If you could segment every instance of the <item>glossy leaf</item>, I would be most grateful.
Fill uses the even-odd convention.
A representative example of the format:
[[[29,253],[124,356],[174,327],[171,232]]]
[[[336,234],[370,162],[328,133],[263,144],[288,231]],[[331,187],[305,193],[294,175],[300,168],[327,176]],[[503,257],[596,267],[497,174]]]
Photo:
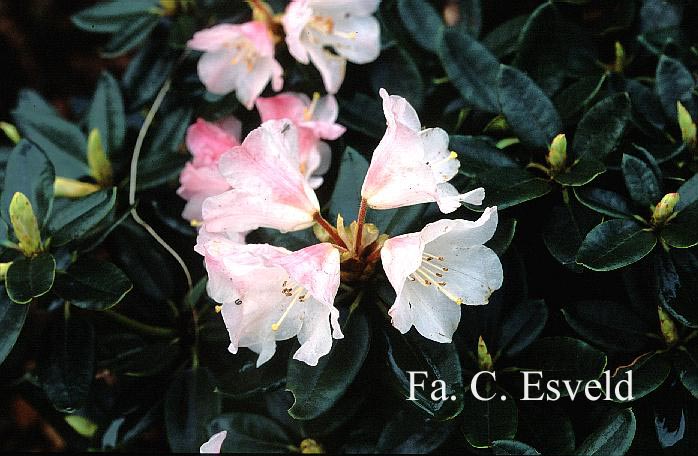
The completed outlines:
[[[120,56],[131,50],[143,42],[158,24],[161,16],[153,14],[148,14],[139,16],[130,21],[123,23],[107,43],[102,50],[102,55],[108,58],[112,58]]]
[[[650,394],[662,385],[666,380],[670,374],[672,366],[668,357],[661,353],[651,353],[642,356],[634,361],[631,366],[621,367],[615,372],[611,382],[611,390],[615,392],[618,381],[628,381],[628,372],[632,371],[632,400],[638,400]],[[623,383],[621,391],[624,396],[627,383]],[[617,399],[613,392],[612,396],[616,402],[630,402]]]
[[[83,406],[87,400],[93,378],[95,356],[94,351],[95,335],[93,326],[89,321],[76,316],[70,316],[56,315],[51,325],[47,343],[44,347],[44,358],[39,367],[39,377],[43,390],[55,408],[60,411],[71,413]]]
[[[553,138],[562,131],[562,123],[556,110],[549,98],[532,79],[522,72],[512,67],[501,65],[497,79],[498,97],[501,110],[511,128],[523,143],[529,146],[543,149],[547,149]]]
[[[606,171],[606,166],[600,161],[585,158],[574,164],[563,172],[558,173],[554,175],[554,179],[559,183],[563,185],[577,187],[585,185],[593,180],[598,176]]]
[[[541,454],[534,448],[522,442],[514,440],[497,440],[493,442],[492,450],[494,455],[539,455]]]
[[[16,258],[8,268],[5,280],[5,285],[7,293],[11,300],[17,303],[24,304],[29,303],[33,298],[42,296],[47,293],[53,285],[55,275],[56,261],[52,255],[45,253],[32,258],[20,257]]]
[[[440,37],[439,50],[439,56],[450,81],[459,92],[468,105],[480,110],[491,113],[499,113],[499,103],[496,90],[497,75],[499,70],[499,62],[485,47],[468,34],[456,29],[445,29]]]
[[[436,52],[438,48],[438,43],[437,39],[440,28],[444,26],[443,22],[439,14],[433,6],[427,0],[398,0],[397,4],[398,12],[403,23],[413,39],[424,49],[429,51]],[[419,10],[419,14],[414,13]]]
[[[468,443],[475,448],[493,447],[493,441],[511,439],[515,436],[518,424],[518,415],[516,403],[512,396],[492,382],[485,384],[483,380],[480,387],[482,397],[493,397],[489,400],[478,400],[469,392],[466,396],[464,408],[469,411],[465,413],[461,429]]]
[[[406,51],[393,47],[382,52],[370,69],[370,81],[375,93],[378,93],[379,89],[384,88],[389,94],[402,96],[407,99],[416,110],[420,110],[423,102],[424,94],[424,85],[420,71],[412,57]],[[398,78],[394,76],[398,74],[402,76]]]
[[[54,169],[47,157],[34,145],[27,141],[22,140],[11,152],[5,170],[5,177],[0,198],[1,215],[5,222],[10,223],[9,207],[16,191],[23,194],[28,198],[40,228],[44,224],[51,211],[54,193]]]
[[[381,138],[385,132],[385,118],[380,101],[373,97],[364,94],[360,92],[355,92],[351,98],[338,98],[339,108],[339,113],[338,122],[347,127],[358,131],[372,138]]]
[[[87,124],[90,131],[95,128],[99,130],[101,139],[108,155],[112,156],[121,150],[126,132],[126,120],[123,100],[118,81],[109,72],[103,72],[98,80],[96,89],[90,106],[87,115]]]
[[[587,234],[578,252],[576,261],[592,270],[605,271],[617,269],[636,262],[651,252],[657,242],[655,234],[649,231],[634,221],[617,219],[608,221],[599,225]]]
[[[129,2],[125,2],[117,0],[103,1],[91,7],[86,8],[71,16],[71,20],[76,27],[89,32],[112,33],[117,32],[123,24],[131,22],[139,17],[147,14],[151,14],[153,10],[158,4],[158,0],[141,0]]]
[[[227,434],[220,452],[229,453],[284,453],[293,447],[292,442],[282,427],[272,420],[263,416],[249,413],[229,413],[214,418],[208,425],[208,434],[212,435],[225,430]]]
[[[343,325],[344,339],[333,340],[333,346],[330,353],[320,358],[317,366],[310,366],[300,361],[291,360],[288,365],[286,388],[292,392],[295,400],[293,405],[288,411],[289,415],[296,419],[305,420],[316,418],[328,410],[341,398],[360,370],[367,356],[369,345],[369,329],[368,324],[364,316],[358,313],[348,315],[348,321]]]
[[[583,441],[581,445],[576,449],[575,454],[582,455],[593,455],[624,454],[629,450],[635,435],[636,427],[636,420],[632,409],[626,409],[607,417],[597,429]]]
[[[91,310],[105,310],[117,304],[133,287],[132,283],[121,270],[111,263],[91,259],[87,257],[82,257],[65,271],[58,274],[56,285],[56,292],[67,301],[80,308]]]
[[[622,138],[631,117],[631,107],[630,100],[627,94],[619,93],[603,99],[586,112],[578,124],[572,145],[572,149],[576,157],[600,161],[604,161],[607,156],[614,150]]]
[[[116,199],[116,188],[100,191],[80,199],[68,202],[59,206],[48,222],[47,229],[51,233],[52,245],[60,246],[81,238],[105,219],[114,207]]]
[[[626,187],[631,197],[637,203],[647,207],[658,203],[662,196],[661,191],[661,185],[651,167],[641,160],[633,156],[624,154],[622,161],[622,169]]]
[[[615,218],[632,218],[633,212],[630,203],[621,195],[615,192],[598,188],[586,187],[574,189],[575,194],[580,202],[589,208],[602,214]]]
[[[12,302],[5,291],[4,286],[0,285],[0,366],[4,362],[14,346],[21,332],[29,310],[29,306]]]
[[[483,207],[496,206],[501,210],[545,195],[551,191],[552,187],[549,181],[535,176],[525,171],[518,168],[504,168],[500,169],[493,169],[489,171],[478,174],[476,181],[478,185],[486,188],[486,195],[482,206],[477,206],[481,211]]]
[[[680,101],[691,113],[696,114],[696,105],[692,93],[695,83],[691,73],[682,62],[674,58],[662,54],[659,60],[656,71],[656,90],[667,117],[675,122],[677,118],[677,113],[676,102]]]
[[[221,397],[214,392],[215,386],[213,378],[206,368],[201,367],[191,370],[185,370],[175,377],[168,389],[165,396],[164,415],[165,425],[170,449],[174,452],[198,452],[200,447],[210,436],[207,429],[208,423],[221,412]]]
[[[450,147],[457,153],[460,164],[459,172],[468,176],[474,176],[493,167],[504,168],[514,168],[519,166],[509,155],[497,148],[491,138],[485,137],[454,135],[450,137]]]
[[[698,245],[698,217],[698,202],[695,202],[679,211],[676,217],[671,220],[662,230],[660,234],[661,238],[670,246],[678,248],[689,248]]]

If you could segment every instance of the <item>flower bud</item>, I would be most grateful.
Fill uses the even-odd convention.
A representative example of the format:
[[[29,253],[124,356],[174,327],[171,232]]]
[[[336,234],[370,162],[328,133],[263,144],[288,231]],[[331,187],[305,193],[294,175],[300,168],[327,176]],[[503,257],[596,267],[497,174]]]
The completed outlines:
[[[324,450],[322,446],[318,442],[313,439],[304,439],[300,444],[301,453],[306,454],[324,454]]]
[[[112,181],[112,168],[102,145],[100,133],[98,129],[94,128],[90,133],[88,138],[87,153],[87,158],[90,174],[101,186],[106,187],[110,186]]]
[[[56,177],[54,184],[54,197],[80,198],[100,190],[98,185],[91,183],[83,182],[73,179],[61,177]]]
[[[160,0],[161,14],[164,16],[172,16],[177,13],[178,7],[178,0]]]
[[[558,134],[553,140],[551,146],[550,144],[549,152],[546,158],[552,169],[556,171],[564,169],[567,159],[567,155],[566,151],[567,145],[566,136],[563,134]]]
[[[15,235],[18,240],[18,245],[23,254],[28,257],[40,252],[42,248],[39,228],[38,223],[31,204],[28,198],[22,193],[16,192],[11,201],[9,207],[9,212],[11,223],[13,227]]]
[[[487,371],[491,371],[493,368],[493,363],[492,358],[484,341],[481,335],[478,341],[478,365],[480,370]]]
[[[7,271],[12,263],[10,262],[6,263],[0,263],[0,281],[4,281],[6,276]]]
[[[11,141],[15,144],[19,143],[21,137],[16,127],[9,123],[0,120],[0,128]]]
[[[660,329],[665,341],[668,346],[672,346],[676,344],[679,340],[678,331],[675,321],[671,317],[661,306],[658,306],[658,312],[660,324]]]
[[[615,44],[615,60],[613,70],[618,73],[623,73],[625,64],[626,60],[625,50],[620,42],[616,41]]]
[[[674,209],[679,201],[680,197],[679,193],[670,193],[665,195],[659,203],[655,206],[652,217],[652,222],[654,225],[661,224],[667,221],[670,216],[674,213]]]
[[[695,149],[697,142],[696,134],[697,132],[696,125],[687,109],[683,106],[681,102],[677,101],[678,122],[680,127],[683,142],[688,145],[690,149]]]

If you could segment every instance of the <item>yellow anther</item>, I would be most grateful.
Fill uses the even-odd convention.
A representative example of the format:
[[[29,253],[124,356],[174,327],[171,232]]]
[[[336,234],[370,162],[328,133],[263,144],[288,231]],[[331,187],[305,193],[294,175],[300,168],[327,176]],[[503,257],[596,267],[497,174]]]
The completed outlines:
[[[220,313],[222,310],[222,306],[220,305],[216,305],[214,308],[216,313]]]
[[[314,91],[312,100],[309,106],[304,110],[303,117],[305,121],[309,121],[313,118],[314,112],[317,106],[317,104],[321,97],[319,92],[315,92]]]
[[[449,159],[455,159],[459,156],[458,155],[455,151],[451,151],[449,157]]]

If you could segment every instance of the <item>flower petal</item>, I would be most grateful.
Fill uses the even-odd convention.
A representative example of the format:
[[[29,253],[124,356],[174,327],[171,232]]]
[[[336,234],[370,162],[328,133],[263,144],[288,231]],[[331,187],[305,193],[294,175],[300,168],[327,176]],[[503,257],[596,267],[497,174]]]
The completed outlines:
[[[227,431],[223,431],[219,432],[210,437],[208,441],[201,445],[200,449],[200,453],[204,454],[205,453],[220,454],[222,445],[227,436]]]

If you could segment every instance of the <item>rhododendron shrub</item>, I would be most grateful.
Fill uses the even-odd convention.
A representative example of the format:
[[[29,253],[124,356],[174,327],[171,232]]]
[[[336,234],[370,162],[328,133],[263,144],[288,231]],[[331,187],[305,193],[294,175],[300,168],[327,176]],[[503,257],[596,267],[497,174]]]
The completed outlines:
[[[0,217],[0,363],[7,392],[32,406],[46,427],[74,450],[225,452],[575,454],[649,454],[664,449],[687,455],[698,445],[698,301],[698,108],[695,3],[656,0],[515,2],[448,0],[145,0],[134,2],[108,0],[75,12],[71,22],[85,32],[103,34],[102,57],[127,64],[125,71],[102,72],[90,94],[58,109],[36,90],[21,89],[14,109],[2,118]]]

